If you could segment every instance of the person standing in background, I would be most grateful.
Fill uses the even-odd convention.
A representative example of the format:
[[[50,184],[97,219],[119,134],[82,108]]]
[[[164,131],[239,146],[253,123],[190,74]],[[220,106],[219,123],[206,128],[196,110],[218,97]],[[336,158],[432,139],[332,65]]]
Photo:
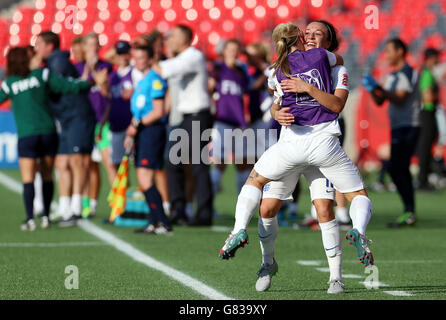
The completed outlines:
[[[247,161],[247,150],[253,146],[238,144],[236,140],[243,141],[243,135],[236,134],[235,128],[243,130],[247,128],[249,120],[244,111],[244,98],[247,94],[248,88],[248,76],[237,60],[241,52],[241,44],[236,39],[227,40],[223,48],[222,55],[222,62],[216,63],[209,79],[209,90],[211,94],[216,93],[216,111],[213,135],[212,134],[213,154],[213,158],[216,163],[211,170],[211,179],[213,186],[213,190],[214,196],[220,189],[221,180],[227,161],[232,161],[231,156],[234,155],[236,171],[236,184],[237,190],[240,190],[249,173],[252,166]],[[225,131],[230,131],[231,135],[225,135]],[[255,160],[255,154],[251,157]]]
[[[125,153],[124,143],[126,130],[130,123],[132,116],[130,109],[130,99],[133,92],[133,86],[131,74],[133,68],[130,64],[130,44],[125,41],[120,41],[115,44],[116,56],[118,64],[117,70],[111,73],[109,77],[109,84],[110,92],[109,96],[110,100],[109,111],[105,114],[109,117],[105,120],[110,123],[111,139],[111,145],[110,156],[114,171],[115,177],[119,166]]]
[[[166,59],[166,56],[164,54],[164,38],[162,33],[156,29],[154,29],[146,36],[143,37],[147,40],[147,45],[153,49],[154,55],[154,59],[153,57],[155,63]],[[166,214],[170,216],[170,201],[167,174],[165,168],[160,169],[155,171],[155,183],[160,193],[163,200],[163,207]],[[165,114],[167,115],[169,112],[167,105],[168,105],[170,87],[168,86],[166,94],[165,104],[164,105],[166,109]],[[167,143],[166,146],[167,149]]]
[[[51,108],[48,103],[50,92],[63,94],[76,93],[90,88],[90,83],[86,81],[71,81],[60,76],[46,68],[30,69],[30,59],[25,48],[18,47],[10,50],[7,55],[7,77],[2,83],[0,89],[0,104],[8,99],[12,99],[12,109],[18,133],[18,150],[20,171],[23,184],[23,195],[26,212],[26,220],[21,226],[21,230],[35,231],[36,227],[33,215],[33,204],[35,192],[34,184],[37,162],[39,158],[43,182],[42,186],[43,190],[44,214],[41,220],[41,228],[48,229],[50,222],[49,215],[50,205],[54,194],[53,172],[54,160],[58,145],[58,138]],[[39,43],[39,53],[43,49]],[[70,106],[75,109],[75,104]]]
[[[195,219],[189,224],[199,226],[212,225],[213,203],[212,187],[209,172],[209,162],[204,163],[199,154],[193,154],[192,145],[199,144],[199,150],[205,149],[209,141],[193,141],[192,129],[197,123],[199,127],[196,138],[200,139],[201,135],[206,129],[211,129],[213,120],[210,111],[210,98],[208,92],[208,75],[205,58],[202,53],[191,45],[193,38],[193,32],[187,25],[178,25],[171,30],[167,44],[176,57],[154,64],[153,69],[165,79],[180,77],[180,86],[178,110],[182,113],[183,119],[180,125],[188,134],[188,161],[193,160],[191,166],[195,190],[195,199],[197,203],[197,208]],[[167,171],[171,192],[171,204],[172,208],[171,217],[174,223],[180,219],[187,220],[185,212],[186,199],[184,183],[185,179],[183,163],[174,164],[168,160]]]
[[[82,36],[78,36],[74,38],[71,44],[71,52],[73,63],[77,63],[81,62],[85,60],[84,56],[83,43],[83,38]]]
[[[58,94],[50,93],[49,102],[54,115],[59,125],[59,143],[55,166],[59,174],[59,206],[58,211],[62,218],[58,225],[63,227],[75,225],[77,220],[81,217],[82,205],[82,191],[86,183],[87,170],[90,164],[90,155],[93,148],[94,130],[94,114],[86,93],[74,94]],[[65,77],[77,78],[81,75],[69,60],[69,52],[60,50],[60,40],[58,35],[49,30],[38,35],[35,46],[36,53],[35,58],[45,62],[50,71]]]
[[[99,86],[93,86],[88,95],[88,96],[96,116],[96,125],[94,133],[96,144],[92,154],[92,159],[89,170],[88,179],[88,187],[83,191],[82,210],[91,217],[95,215],[101,179],[100,180],[99,162],[102,160],[107,173],[110,184],[112,184],[114,175],[114,170],[110,160],[110,156],[111,136],[109,128],[109,124],[104,121],[106,118],[105,112],[109,103],[108,99],[101,94]],[[89,33],[83,37],[83,49],[85,57],[85,62],[80,62],[75,65],[79,73],[82,74],[85,68],[96,71],[106,69],[109,75],[112,71],[112,65],[109,63],[100,59],[98,55],[100,49],[99,36],[95,33]],[[89,79],[93,78],[90,72]]]
[[[384,87],[381,87],[370,74],[365,74],[363,78],[362,82],[366,90],[370,92],[373,99],[380,107],[387,99],[390,103],[388,111],[391,127],[391,154],[389,170],[390,174],[404,205],[404,213],[394,222],[388,224],[389,227],[399,227],[407,225],[412,225],[416,222],[415,207],[415,196],[411,173],[409,169],[411,157],[414,155],[419,135],[419,128],[420,94],[418,87],[418,73],[406,63],[407,46],[400,38],[395,38],[387,41],[385,48],[386,58],[390,66],[394,68],[394,72],[387,77]]]
[[[148,234],[172,234],[172,228],[163,208],[162,198],[154,182],[155,170],[160,170],[163,166],[163,155],[165,146],[166,134],[166,121],[164,103],[167,86],[165,82],[151,67],[154,61],[154,53],[151,47],[147,46],[135,47],[132,53],[135,61],[135,67],[143,73],[144,77],[136,86],[131,98],[131,105],[132,117],[131,122],[126,131],[125,145],[126,149],[134,140],[136,153],[135,158],[136,172],[138,183],[143,192],[147,203],[150,209],[150,222],[148,226],[135,231]]]
[[[418,190],[423,191],[431,191],[435,189],[428,181],[428,176],[431,171],[432,153],[432,147],[438,133],[436,117],[436,111],[439,98],[439,88],[432,71],[439,61],[439,52],[435,49],[429,48],[424,51],[424,66],[421,72],[419,84],[419,88],[421,93],[422,104],[422,108],[420,112],[420,134],[417,153],[419,160],[419,165],[420,169],[418,177]]]

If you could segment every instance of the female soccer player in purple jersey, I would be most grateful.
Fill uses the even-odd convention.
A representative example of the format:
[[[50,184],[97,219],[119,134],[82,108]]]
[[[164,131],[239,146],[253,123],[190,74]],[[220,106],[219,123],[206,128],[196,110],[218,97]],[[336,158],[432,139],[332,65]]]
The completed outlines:
[[[262,189],[268,182],[280,180],[292,173],[297,172],[301,173],[310,166],[315,166],[352,202],[350,210],[354,228],[347,233],[347,237],[356,248],[361,261],[366,265],[373,264],[373,257],[368,247],[368,242],[365,236],[365,230],[371,215],[372,205],[364,188],[364,184],[357,168],[348,157],[340,145],[338,138],[340,131],[337,119],[339,110],[330,110],[335,108],[322,106],[313,96],[305,93],[299,93],[283,92],[278,84],[276,88],[282,96],[281,103],[294,118],[290,125],[283,127],[279,141],[265,152],[255,165],[238,197],[235,216],[235,225],[233,231],[229,236],[220,252],[220,258],[227,259],[234,256],[236,250],[247,243],[248,239],[246,227],[259,204],[262,196]],[[321,48],[304,51],[304,35],[297,26],[291,23],[277,25],[273,33],[273,40],[275,44],[277,53],[277,59],[273,66],[275,70],[274,75],[277,83],[292,77],[298,77],[322,91],[331,92],[330,67],[335,65],[334,55]],[[341,237],[331,237],[332,246],[325,249],[336,251],[341,250]]]
[[[244,97],[248,91],[248,75],[237,60],[241,51],[241,44],[236,40],[229,40],[225,43],[222,54],[224,60],[216,63],[209,79],[209,89],[211,94],[213,94],[216,101],[216,111],[215,120],[212,137],[213,157],[215,164],[211,171],[211,177],[214,195],[219,191],[221,179],[226,165],[233,155],[235,162],[237,180],[237,188],[239,192],[252,168],[252,164],[247,163],[248,150],[249,146],[245,146],[237,141],[243,141],[242,130],[246,129],[248,125],[244,110]],[[254,160],[256,155],[251,155]]]

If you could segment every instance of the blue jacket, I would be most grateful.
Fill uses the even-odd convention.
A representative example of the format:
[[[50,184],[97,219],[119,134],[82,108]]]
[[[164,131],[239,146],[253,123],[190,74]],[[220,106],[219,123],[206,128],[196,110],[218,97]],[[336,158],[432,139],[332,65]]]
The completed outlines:
[[[76,117],[81,117],[86,120],[94,119],[94,112],[88,98],[88,92],[77,94],[65,94],[63,95],[51,93],[49,99],[51,108],[55,117],[62,123],[67,119],[70,119]],[[46,64],[50,71],[54,72],[64,77],[68,77],[76,79],[80,77],[80,76],[76,69],[69,59],[69,51],[62,51],[57,49],[53,51],[51,55],[46,60]]]

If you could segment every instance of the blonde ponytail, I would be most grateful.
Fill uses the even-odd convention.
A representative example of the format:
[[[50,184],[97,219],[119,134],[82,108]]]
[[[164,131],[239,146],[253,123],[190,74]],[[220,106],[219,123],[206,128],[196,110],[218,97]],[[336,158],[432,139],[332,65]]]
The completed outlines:
[[[291,77],[289,64],[288,60],[288,56],[291,51],[292,46],[296,45],[298,39],[301,34],[301,31],[298,26],[292,23],[282,23],[275,27],[273,32],[272,37],[276,50],[277,59],[271,67],[275,69],[274,76],[279,69],[287,77]]]

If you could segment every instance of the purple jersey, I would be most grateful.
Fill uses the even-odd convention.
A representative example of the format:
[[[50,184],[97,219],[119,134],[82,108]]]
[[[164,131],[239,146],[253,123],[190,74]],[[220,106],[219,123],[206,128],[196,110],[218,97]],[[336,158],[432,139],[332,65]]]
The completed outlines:
[[[90,102],[95,112],[97,122],[102,122],[105,114],[105,111],[108,105],[109,100],[100,93],[99,87],[96,85],[90,89],[89,96]],[[114,70],[111,64],[107,62],[102,60],[98,60],[95,70],[99,70],[107,68],[109,75]],[[75,65],[80,75],[82,75],[85,67],[85,62],[80,62]],[[93,80],[92,74],[89,74],[89,80]]]
[[[130,100],[123,99],[121,94],[124,89],[128,90],[133,88],[131,73],[132,73],[132,69],[130,66],[127,73],[123,75],[116,71],[111,74],[109,78],[110,90],[111,97],[110,106],[109,120],[110,124],[110,130],[113,132],[118,132],[126,130],[129,125],[131,121],[132,115],[130,108]]]
[[[331,83],[331,70],[326,51],[320,48],[316,48],[305,51],[296,50],[287,56],[292,76],[300,78],[321,90],[330,93],[332,92]],[[290,92],[285,92],[282,98],[282,107],[290,107],[289,113],[293,114],[296,125],[314,125],[335,120],[338,116],[338,114],[321,105],[316,99],[307,94],[298,94]],[[286,78],[279,69],[276,74],[279,83]]]
[[[216,89],[218,96],[216,103],[217,110],[216,115],[216,119],[223,122],[245,128],[247,125],[244,114],[243,96],[247,89],[248,81],[247,75],[241,67],[230,68],[223,63],[216,65],[216,66],[211,76],[217,81]]]

